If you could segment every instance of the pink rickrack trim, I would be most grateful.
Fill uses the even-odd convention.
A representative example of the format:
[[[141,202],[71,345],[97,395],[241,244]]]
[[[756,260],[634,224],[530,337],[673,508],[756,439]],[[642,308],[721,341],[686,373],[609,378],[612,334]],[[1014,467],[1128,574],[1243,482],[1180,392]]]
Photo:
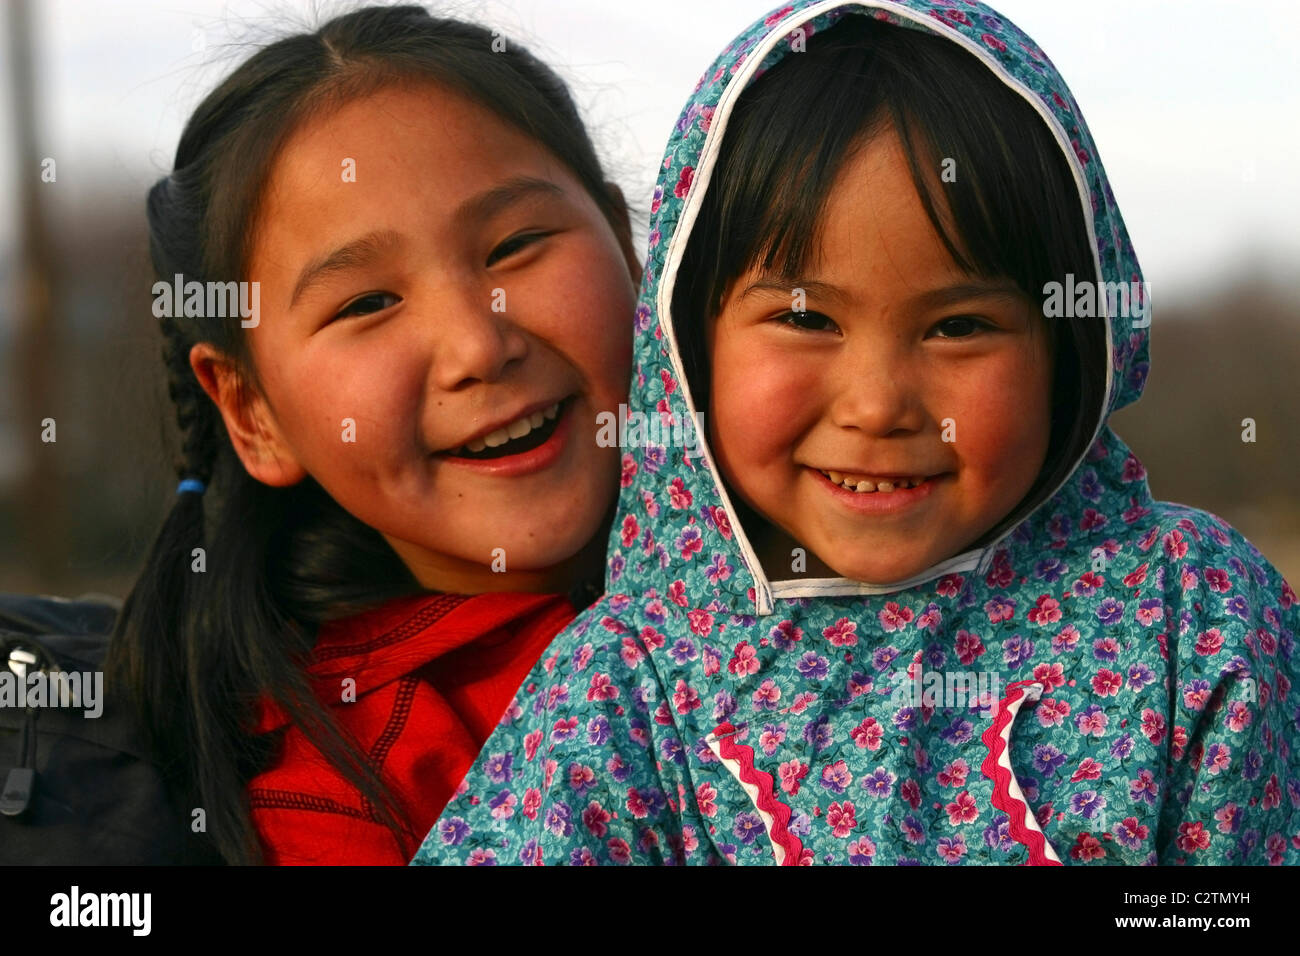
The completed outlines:
[[[783,866],[799,865],[803,852],[802,842],[788,828],[791,815],[790,807],[775,798],[774,779],[770,774],[755,767],[752,747],[734,742],[735,728],[729,723],[722,723],[714,729],[713,734],[718,743],[719,752],[724,759],[737,762],[740,781],[755,788],[757,795],[754,801],[757,807],[771,817],[770,840],[784,851]]]
[[[1008,815],[1010,836],[1029,850],[1028,866],[1062,866],[1041,829],[1029,822],[1032,818],[1026,803],[1022,800],[1019,786],[1009,766],[1003,766],[1000,761],[1008,746],[1011,725],[1028,686],[1040,689],[1032,696],[1036,699],[1044,685],[1040,681],[1028,680],[1010,683],[1007,687],[1008,694],[1000,701],[992,725],[982,733],[981,739],[989,751],[981,766],[981,771],[994,785],[992,800],[995,807]]]

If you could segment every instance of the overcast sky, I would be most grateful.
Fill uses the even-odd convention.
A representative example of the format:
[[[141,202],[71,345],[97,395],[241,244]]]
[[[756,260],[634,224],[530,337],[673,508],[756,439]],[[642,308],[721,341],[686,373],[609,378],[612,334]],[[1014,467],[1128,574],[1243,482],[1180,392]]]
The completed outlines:
[[[1296,4],[1090,0],[1087,4],[1037,0],[1004,0],[993,5],[1033,37],[1060,68],[1089,122],[1156,300],[1194,295],[1207,281],[1239,272],[1247,259],[1267,259],[1276,271],[1300,261],[1300,121],[1300,75],[1294,46],[1300,22]],[[182,124],[197,101],[256,44],[350,6],[274,0],[40,0],[36,6],[44,153],[58,160],[59,202],[77,202],[91,184],[114,180],[141,197],[154,178],[168,171]],[[595,0],[492,0],[430,5],[440,12],[478,20],[526,44],[570,80],[611,170],[635,204],[645,209],[668,132],[699,75],[720,48],[771,4],[749,0],[669,0],[650,6]],[[11,251],[15,167],[13,153],[0,150],[0,256]],[[10,130],[9,93],[5,89],[0,121]]]

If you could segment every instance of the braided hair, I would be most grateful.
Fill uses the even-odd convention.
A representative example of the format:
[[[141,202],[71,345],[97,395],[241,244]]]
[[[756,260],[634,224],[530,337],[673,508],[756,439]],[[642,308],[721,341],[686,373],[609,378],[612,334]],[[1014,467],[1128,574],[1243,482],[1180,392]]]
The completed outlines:
[[[262,857],[248,809],[247,784],[270,760],[272,740],[252,732],[261,700],[273,701],[360,793],[372,819],[385,825],[403,848],[414,838],[404,808],[312,691],[304,669],[320,624],[423,588],[380,534],[344,510],[310,476],[291,488],[272,488],[253,479],[241,465],[217,408],[199,384],[188,359],[193,345],[206,341],[230,359],[246,388],[260,386],[238,315],[162,317],[162,355],[181,439],[175,466],[177,477],[210,491],[178,494],[119,617],[106,664],[110,679],[132,697],[180,809],[205,811],[210,849],[227,863],[257,863]],[[172,172],[148,192],[151,263],[159,280],[242,280],[260,192],[278,150],[297,125],[318,112],[401,79],[428,79],[467,96],[539,141],[574,172],[620,236],[628,229],[625,210],[606,185],[599,161],[563,80],[527,52],[476,25],[432,17],[422,7],[366,7],[331,20],[314,33],[283,38],[253,54],[198,106],[183,131]],[[197,574],[200,547],[207,568]]]

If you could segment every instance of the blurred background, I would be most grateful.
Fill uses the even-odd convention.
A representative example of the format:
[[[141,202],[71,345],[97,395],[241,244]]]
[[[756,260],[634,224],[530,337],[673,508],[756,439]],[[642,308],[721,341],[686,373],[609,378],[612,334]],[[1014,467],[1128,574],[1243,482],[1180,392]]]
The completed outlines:
[[[173,496],[173,419],[160,374],[160,339],[152,313],[143,199],[150,185],[168,172],[183,123],[202,96],[255,47],[351,8],[350,4],[157,0],[5,0],[0,24],[0,387],[0,591],[124,596]],[[1294,41],[1300,17],[1293,3],[1252,3],[1247,17],[1217,3],[1092,0],[1086,7],[1029,0],[993,3],[1038,42],[1066,77],[1089,123],[1153,292],[1152,371],[1144,399],[1112,422],[1147,466],[1154,496],[1206,509],[1236,525],[1294,583],[1300,583],[1300,209],[1300,79]],[[623,6],[596,0],[495,0],[431,6],[444,14],[479,20],[529,47],[569,79],[607,164],[633,206],[643,249],[650,194],[665,140],[698,75],[731,37],[770,5],[762,0],[674,0]],[[57,442],[41,441],[46,418],[56,421]],[[1256,442],[1241,441],[1245,418],[1256,421]]]

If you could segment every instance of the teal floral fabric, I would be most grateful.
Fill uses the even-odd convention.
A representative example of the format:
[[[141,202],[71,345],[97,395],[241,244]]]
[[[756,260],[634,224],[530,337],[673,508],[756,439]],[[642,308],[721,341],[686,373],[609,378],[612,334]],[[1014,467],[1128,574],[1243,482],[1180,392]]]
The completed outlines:
[[[666,442],[625,450],[618,513],[609,543],[606,595],[561,633],[529,675],[475,765],[415,857],[416,864],[1019,864],[1053,857],[1064,864],[1285,864],[1300,861],[1296,635],[1300,622],[1296,594],[1244,536],[1210,513],[1152,499],[1143,465],[1103,421],[1089,453],[1055,493],[1000,541],[912,586],[883,593],[780,597],[747,555],[707,458]],[[683,212],[707,184],[705,145],[721,134],[731,85],[789,54],[797,30],[808,37],[843,15],[871,16],[961,42],[1037,107],[1071,155],[1092,219],[1102,280],[1141,281],[1141,271],[1079,107],[1047,57],[1009,21],[977,2],[907,2],[799,3],[781,7],[744,31],[705,72],[671,136],[653,202],[649,257],[636,322],[632,412],[686,422],[689,410],[659,303],[671,301],[661,281]],[[1112,380],[1105,415],[1139,398],[1148,371],[1147,330],[1119,317],[1111,322]],[[1013,779],[998,799],[990,741],[1003,732]],[[1010,724],[999,729],[1000,702],[1016,682],[1032,691]],[[724,757],[723,740],[753,761]]]

